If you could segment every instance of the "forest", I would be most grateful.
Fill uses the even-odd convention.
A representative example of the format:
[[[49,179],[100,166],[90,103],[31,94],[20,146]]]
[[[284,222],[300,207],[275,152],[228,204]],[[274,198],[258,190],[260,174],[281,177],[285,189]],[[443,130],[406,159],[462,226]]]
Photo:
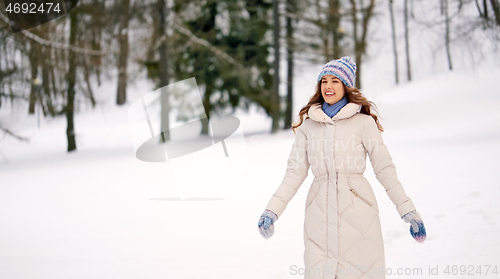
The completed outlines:
[[[116,106],[124,106],[128,100],[127,90],[141,72],[146,71],[148,78],[159,88],[194,76],[201,91],[204,108],[208,119],[213,112],[247,108],[252,104],[259,105],[271,119],[270,133],[290,128],[295,113],[292,109],[294,75],[298,73],[293,64],[298,60],[319,64],[348,55],[357,62],[356,88],[362,88],[365,61],[370,59],[367,50],[379,40],[390,41],[393,49],[392,66],[394,83],[409,82],[415,79],[412,71],[420,66],[420,61],[412,61],[415,40],[445,53],[443,63],[449,71],[453,71],[457,60],[467,60],[469,64],[479,64],[497,52],[500,40],[500,4],[498,0],[442,0],[436,1],[414,0],[309,0],[305,1],[289,0],[220,1],[204,0],[147,0],[143,1],[125,0],[61,0],[68,11],[65,15],[40,25],[13,33],[9,19],[9,8],[3,5],[0,10],[0,110],[33,115],[38,111],[46,118],[66,117],[67,121],[67,152],[76,150],[74,114],[83,106],[100,106],[94,89],[110,78],[116,78]],[[15,125],[0,121],[1,134],[23,141],[28,139],[17,132]],[[373,36],[382,23],[392,32],[385,37]],[[427,35],[412,40],[410,36],[416,32]],[[203,126],[202,133],[208,133],[208,128]],[[168,122],[161,125],[168,128]]]

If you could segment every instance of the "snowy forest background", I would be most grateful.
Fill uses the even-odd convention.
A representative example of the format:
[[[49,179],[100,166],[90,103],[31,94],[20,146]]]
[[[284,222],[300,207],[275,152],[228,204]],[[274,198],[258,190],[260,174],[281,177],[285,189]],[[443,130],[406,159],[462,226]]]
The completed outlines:
[[[303,267],[303,204],[313,177],[311,173],[278,222],[275,235],[265,242],[257,231],[257,220],[283,177],[294,134],[289,128],[314,91],[316,77],[325,62],[348,54],[358,65],[356,86],[379,107],[384,139],[396,164],[400,180],[422,216],[429,236],[423,245],[414,241],[375,177],[368,160],[366,176],[374,189],[379,206],[390,278],[469,277],[500,278],[492,269],[500,263],[498,231],[500,224],[498,157],[500,153],[500,88],[500,4],[498,0],[426,0],[189,1],[81,0],[67,15],[23,32],[11,33],[5,8],[0,1],[0,278],[297,278],[290,266]],[[206,116],[233,115],[242,121],[239,129],[226,141],[230,157],[225,157],[220,144],[166,163],[146,163],[135,158],[128,121],[128,107],[142,96],[164,86],[195,76]],[[171,201],[176,186],[185,196],[215,198],[208,201]],[[164,130],[181,125],[187,118],[179,114],[160,126]],[[201,126],[200,134],[207,135],[209,126]],[[439,268],[439,275],[429,274],[430,268]],[[422,268],[423,274],[414,274],[414,269]],[[403,274],[394,274],[402,267]]]

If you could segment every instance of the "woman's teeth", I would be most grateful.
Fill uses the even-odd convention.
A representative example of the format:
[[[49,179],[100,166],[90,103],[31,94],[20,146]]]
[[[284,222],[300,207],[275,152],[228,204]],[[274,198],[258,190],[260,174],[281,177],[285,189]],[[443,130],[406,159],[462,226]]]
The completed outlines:
[[[330,92],[326,92],[325,95],[330,96],[334,95],[335,93]]]

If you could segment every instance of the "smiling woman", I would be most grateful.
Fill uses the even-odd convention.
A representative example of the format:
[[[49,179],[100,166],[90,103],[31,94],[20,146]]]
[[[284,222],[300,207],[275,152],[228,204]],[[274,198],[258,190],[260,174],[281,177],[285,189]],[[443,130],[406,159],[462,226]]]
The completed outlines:
[[[412,201],[406,194],[397,176],[395,166],[380,134],[383,130],[375,113],[375,105],[364,97],[354,86],[355,82],[356,64],[348,56],[340,59],[330,61],[323,67],[317,79],[316,92],[299,112],[300,121],[292,125],[294,131],[298,130],[288,161],[287,170],[282,182],[271,198],[258,223],[259,231],[264,238],[272,237],[274,230],[274,225],[307,176],[310,168],[315,177],[310,187],[305,203],[304,236],[305,249],[304,254],[305,269],[312,272],[304,272],[305,279],[339,279],[356,278],[385,279],[385,260],[383,240],[377,202],[370,184],[363,174],[366,168],[366,155],[368,154],[376,177],[385,189],[401,218],[411,225],[410,234],[419,242],[424,242],[426,235],[424,225]]]

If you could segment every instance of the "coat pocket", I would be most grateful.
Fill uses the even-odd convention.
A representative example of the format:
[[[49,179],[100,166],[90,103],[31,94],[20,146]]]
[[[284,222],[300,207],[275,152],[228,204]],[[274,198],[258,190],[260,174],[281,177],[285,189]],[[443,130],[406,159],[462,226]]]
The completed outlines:
[[[355,196],[359,198],[370,206],[372,206],[372,204],[367,201],[367,200],[360,196],[359,195],[354,189],[350,188],[350,190]]]
[[[307,210],[317,196],[319,192],[319,188],[317,184],[320,182],[314,181],[313,182],[310,188],[306,199],[305,210]]]

